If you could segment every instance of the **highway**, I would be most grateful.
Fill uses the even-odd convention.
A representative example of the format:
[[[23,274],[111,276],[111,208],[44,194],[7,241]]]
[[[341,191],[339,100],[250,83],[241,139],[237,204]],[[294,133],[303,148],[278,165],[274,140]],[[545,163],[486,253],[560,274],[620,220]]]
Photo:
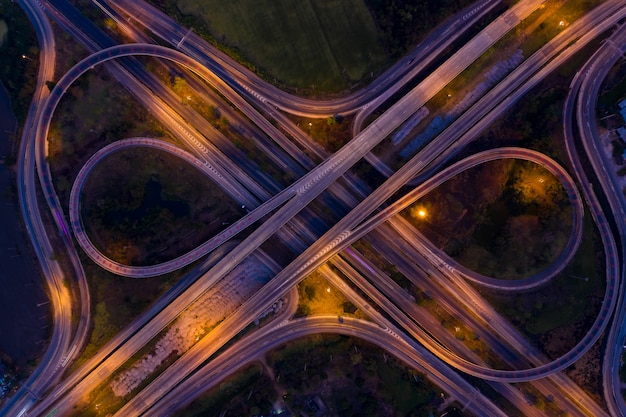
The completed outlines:
[[[359,142],[363,141],[363,135],[369,132],[374,132],[377,130],[379,130],[377,124],[373,124],[361,134],[359,138],[355,138],[352,142],[353,144],[358,143],[352,147],[357,147],[361,144]],[[349,144],[348,146],[338,153],[333,159],[339,159],[340,163],[342,158],[342,152],[350,154],[350,156],[356,159],[359,157],[355,154],[351,148]],[[402,120],[409,115],[415,110],[403,113],[393,111],[386,114],[392,114],[391,118],[398,120]],[[336,172],[340,171],[336,169],[336,163],[331,160],[331,162],[327,161],[326,163],[322,164],[322,168],[325,168],[325,173],[331,171]],[[295,212],[298,212],[300,208],[305,205],[301,202],[297,205],[291,205],[295,207],[295,211],[292,207],[293,214],[288,215],[287,219],[292,217]],[[86,71],[87,66],[95,65],[96,60],[89,60],[89,58],[84,61],[83,66],[84,64]],[[476,39],[482,39],[476,43],[484,42],[481,40],[486,37],[490,39],[490,40],[494,39],[493,32],[483,36],[483,38],[480,38],[480,34]],[[508,25],[514,23],[509,21],[506,24],[501,21],[497,22],[499,27],[503,27],[508,29]],[[435,77],[433,81],[439,85],[442,81],[442,73]],[[474,48],[471,56],[475,56],[480,50],[484,50],[484,46],[478,49]],[[318,175],[312,180],[313,184],[317,183],[318,185],[321,178],[322,177]],[[417,88],[412,95],[414,96],[424,94]],[[458,73],[461,68],[455,65],[453,68],[454,72],[452,74]],[[278,216],[283,216],[284,211],[286,206],[278,212]],[[51,109],[43,113],[48,117],[51,115]],[[153,53],[156,49],[156,47],[145,47],[150,49]],[[403,102],[412,101],[414,97],[410,97]],[[300,191],[306,190],[311,185],[305,185],[305,188]],[[380,138],[385,137],[381,133]],[[260,242],[255,245],[259,246],[257,245],[264,239],[256,242]],[[63,90],[60,87],[59,92]],[[501,34],[501,31],[496,32]],[[55,93],[53,90],[53,96]],[[370,149],[371,147],[374,145],[370,145]],[[235,265],[232,262],[231,265]],[[59,87],[59,84],[56,86]],[[324,186],[322,189],[326,187]],[[268,222],[265,223],[268,224]]]
[[[299,194],[307,194],[305,206],[338,178],[336,173],[342,174],[365,154],[375,146],[420,107],[439,90],[479,56],[494,42],[502,36],[522,18],[536,8],[539,3],[520,6],[503,18],[497,20],[469,42],[451,58],[443,64],[438,72],[431,75],[343,148],[313,171],[297,181],[289,191],[280,193],[268,202],[278,206],[293,194],[294,189]],[[41,138],[46,138],[50,119],[57,104],[65,91],[74,80],[95,65],[116,58],[129,55],[150,55],[170,59],[188,68],[210,82],[211,74],[196,62],[181,54],[163,47],[144,45],[120,45],[96,53],[80,62],[57,83],[43,112],[44,121],[39,131]],[[46,140],[39,140],[36,150],[38,159],[43,166],[47,166],[44,157]],[[40,179],[45,189],[52,187],[48,172],[40,172]],[[143,276],[150,276],[171,271],[160,267],[155,270],[144,269]],[[113,272],[121,271],[121,267],[116,264],[100,264]],[[289,220],[301,210],[297,209],[285,221]],[[277,203],[271,200],[279,198],[281,202]],[[316,192],[309,192],[309,188],[314,188]],[[58,204],[51,203],[60,211]],[[130,274],[136,271],[132,269],[128,269]],[[465,62],[461,66],[458,61]],[[340,163],[343,168],[338,170]],[[278,229],[278,224],[273,226]]]
[[[296,319],[283,324],[262,329],[239,341],[210,363],[174,389],[170,391],[145,413],[152,416],[166,416],[195,398],[198,394],[216,385],[226,377],[262,355],[286,342],[317,333],[343,334],[364,340],[380,347],[396,357],[409,366],[424,373],[441,388],[463,404],[468,404],[467,409],[477,415],[503,416],[507,414],[494,406],[492,402],[481,393],[477,393],[473,386],[436,360],[428,360],[431,356],[427,350],[415,343],[408,345],[390,329],[385,330],[373,323],[348,317],[343,317],[343,322],[339,323],[336,316],[317,316],[308,318]]]
[[[275,286],[274,294],[258,294],[251,298],[245,306],[215,329],[216,338],[206,342],[202,340],[192,350],[198,349],[208,355],[215,351],[219,345],[219,339],[226,340],[235,335],[240,327],[236,323],[247,323],[246,317],[254,317],[256,312],[264,305],[264,300],[274,300],[286,289],[290,288],[297,281],[295,277],[304,275],[314,269],[320,261],[326,259],[335,252],[342,236],[349,233],[342,223],[357,222],[358,217],[353,210],[352,215],[346,217],[325,236],[313,245],[306,251],[293,263],[283,270],[268,286]],[[488,379],[496,379],[501,378],[508,381],[516,381],[531,380],[544,375],[548,375],[567,366],[583,353],[596,340],[608,319],[606,310],[601,313],[599,325],[594,326],[593,331],[571,352],[556,361],[532,370],[516,371],[508,371],[486,370],[480,375]],[[381,204],[372,200],[376,197],[386,200],[379,195],[385,192],[393,192],[393,187],[388,187],[390,181],[396,181],[401,175],[405,178],[403,182],[407,181],[415,175],[409,163],[399,171],[393,177],[356,209],[362,208],[365,202],[374,206],[366,211],[370,212]],[[157,379],[172,380],[172,375],[180,375],[185,373],[186,366],[182,358]],[[566,60],[569,54],[562,54],[550,64],[557,66],[559,59]],[[535,78],[543,77],[543,72],[549,72],[553,68],[543,68]],[[576,43],[572,52],[585,43]],[[594,24],[599,30],[603,30],[603,25]],[[620,19],[619,15],[613,14],[612,19]],[[605,25],[611,25],[614,21],[609,20]],[[455,123],[467,123],[466,119]],[[456,131],[453,126],[448,133]],[[330,251],[326,246],[336,247]],[[534,78],[530,84],[537,83]],[[589,38],[596,35],[589,33]],[[419,160],[419,154],[414,160]],[[472,121],[471,126],[476,126]],[[338,235],[340,240],[335,240]],[[263,292],[268,292],[266,287]],[[507,103],[501,106],[511,105]],[[131,406],[137,407],[137,404]]]
[[[278,203],[276,207],[282,207],[274,216],[255,231],[251,237],[247,239],[244,243],[246,250],[254,250],[262,242],[263,234],[267,234],[271,231],[267,230],[259,232],[268,223],[274,221],[273,225],[274,229],[278,229],[278,225],[283,224],[297,213],[313,199],[318,194],[337,179],[353,163],[350,152],[365,152],[372,148],[378,141],[383,139],[389,131],[392,126],[396,126],[404,119],[410,115],[409,110],[415,111],[415,103],[407,103],[408,99],[402,102],[406,108],[397,105],[391,108],[396,111],[401,110],[407,110],[399,116],[392,116],[382,117],[367,128],[350,143],[355,145],[343,154],[340,154],[343,150],[331,158],[288,189],[291,194],[287,197],[282,197],[286,200]],[[313,264],[317,264],[331,252],[345,245],[343,240],[351,235],[352,230],[348,229],[343,231],[333,229],[328,236],[323,237],[318,245],[317,252],[306,251],[308,258],[299,258],[300,266],[295,263],[289,266],[296,271],[296,276],[299,276],[304,271],[309,268],[313,268]],[[579,344],[578,347],[583,347],[573,355],[579,355],[590,346],[589,343],[594,343],[608,320],[608,316],[612,308],[611,304],[615,301],[609,290],[612,280],[607,287],[608,295],[605,299],[606,307],[603,303],[603,309],[598,321],[590,333],[591,335],[585,344]],[[439,140],[440,143],[433,145],[433,153],[425,156],[421,154],[414,160],[417,161],[416,167],[410,168],[417,172],[433,160],[440,154],[440,150],[435,147],[449,149],[444,144],[450,143],[444,138]],[[228,265],[235,265],[238,261],[235,256],[231,255],[223,262],[219,262],[215,268],[220,273],[225,274],[230,266]],[[371,212],[375,210],[375,208],[364,210],[360,215],[352,217],[355,212],[350,215],[350,222],[354,222],[354,228]],[[532,372],[515,376],[508,375],[502,378],[506,380],[524,380],[536,378],[537,374]],[[391,188],[401,186],[402,182],[406,183],[406,180],[397,180],[402,177],[394,175],[387,184],[394,184]],[[414,100],[416,97],[424,97],[427,93],[416,88],[413,92],[409,94]],[[562,364],[571,359],[571,357],[564,361],[561,358],[561,362],[551,368],[550,373],[556,368],[563,369]],[[615,263],[608,260],[607,263],[611,271],[615,268]],[[144,49],[138,53],[155,53],[154,50],[150,50]],[[278,291],[283,291],[288,287],[284,283],[280,282],[282,286]],[[441,80],[436,77],[432,80],[437,86]],[[366,153],[359,153],[358,157],[354,155],[355,161]],[[142,46],[134,46],[134,48],[149,48],[143,44]],[[283,271],[279,276],[287,277],[288,275]],[[269,300],[273,296],[269,295],[262,295]],[[498,375],[489,375],[494,379],[498,379]],[[93,66],[101,60],[96,61],[91,61]],[[48,118],[52,115],[51,111],[45,116]],[[378,192],[378,198],[382,198],[382,194]],[[620,17],[615,17],[613,23]],[[521,93],[515,93],[518,98]],[[592,33],[589,37],[596,36]],[[111,49],[106,52],[111,54]],[[541,62],[546,62],[545,57]],[[363,149],[358,149],[364,144]],[[602,30],[598,25],[598,31]],[[607,25],[613,24],[608,21]],[[356,208],[359,209],[363,204]],[[280,281],[275,279],[273,282]],[[134,404],[128,407],[134,407]],[[576,226],[576,219],[574,223]],[[357,221],[358,218],[362,219]]]
[[[423,67],[419,66],[420,61],[430,61],[429,54],[438,55],[449,46],[447,39],[457,39],[483,16],[498,4],[499,0],[482,0],[461,11],[448,19],[405,57],[385,72],[366,87],[346,96],[330,100],[313,100],[289,94],[264,81],[192,31],[180,25],[172,18],[148,3],[119,0],[103,0],[94,3],[109,15],[112,10],[118,10],[128,18],[116,21],[128,32],[134,31],[130,26],[135,22],[174,47],[195,58],[225,81],[241,95],[257,102],[268,103],[285,112],[306,117],[323,117],[354,112],[366,106],[387,90],[397,91],[407,82],[403,77],[411,78],[423,71]],[[526,6],[517,8],[515,12],[520,16],[529,14],[544,1],[528,1]]]
[[[593,168],[593,178],[600,185],[603,195],[605,195],[611,211],[606,217],[612,217],[612,222],[617,231],[621,245],[621,278],[618,284],[616,313],[609,331],[602,367],[603,385],[605,399],[612,415],[626,415],[626,405],[622,394],[623,384],[620,380],[619,370],[622,365],[621,359],[626,332],[625,326],[626,302],[624,298],[625,272],[624,261],[625,257],[624,244],[626,236],[624,223],[626,202],[613,167],[613,163],[605,153],[597,124],[596,106],[601,86],[612,67],[623,57],[626,46],[626,26],[621,25],[611,37],[607,38],[595,54],[591,56],[572,81],[564,110],[564,129],[570,157],[578,166],[577,170],[580,174],[580,182],[585,184],[590,198],[598,205],[594,190],[581,164],[579,153],[583,152]],[[613,236],[609,224],[605,221],[601,232],[604,240],[607,235]]]
[[[48,388],[59,380],[66,364],[76,353],[76,348],[85,342],[90,321],[90,298],[83,270],[73,246],[64,241],[67,254],[75,270],[75,278],[81,299],[77,324],[72,324],[72,299],[63,281],[66,277],[66,273],[54,259],[60,248],[53,249],[40,214],[36,191],[34,146],[36,127],[38,123],[40,104],[47,99],[49,91],[44,81],[52,79],[55,70],[56,50],[51,26],[41,7],[33,2],[19,0],[20,5],[32,23],[39,43],[39,72],[34,96],[23,128],[17,160],[17,186],[20,205],[24,222],[49,290],[54,325],[49,345],[42,358],[41,363],[11,398],[0,410],[0,415],[11,409],[26,410],[37,400],[42,397]]]

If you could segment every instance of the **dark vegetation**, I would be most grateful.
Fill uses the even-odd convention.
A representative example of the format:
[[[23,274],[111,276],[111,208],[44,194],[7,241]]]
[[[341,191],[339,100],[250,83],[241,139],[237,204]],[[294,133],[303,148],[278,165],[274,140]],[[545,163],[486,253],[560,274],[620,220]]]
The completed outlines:
[[[307,411],[307,399],[318,394],[327,405],[333,415],[345,417],[356,416],[376,416],[394,414],[409,416],[422,415],[434,410],[434,406],[439,403],[436,387],[427,381],[424,375],[398,363],[375,347],[360,341],[343,336],[325,335],[316,335],[308,338],[305,343],[298,341],[286,345],[269,354],[267,360],[276,375],[281,375],[280,385],[288,387],[286,402],[289,408],[300,411]],[[323,388],[328,384],[333,387],[327,391]]]
[[[353,116],[347,117],[337,115],[329,117],[325,119],[312,119],[295,116],[289,116],[298,126],[316,142],[320,144],[328,153],[334,153],[342,147],[352,139],[352,131],[351,129]]]
[[[19,368],[9,356],[1,352],[0,353],[0,406],[2,406],[5,398],[11,395],[18,382],[20,372]]]
[[[404,416],[424,416],[436,410],[441,401],[439,390],[420,373],[406,366],[376,347],[360,340],[343,336],[320,334],[290,342],[265,355],[263,368],[251,367],[224,381],[217,387],[176,415],[180,417],[205,416],[219,416],[270,415],[272,402],[287,409],[293,415],[315,415],[315,402],[326,408],[326,416],[335,417],[399,415]]]
[[[367,59],[353,55],[360,53],[365,39],[369,40],[377,35],[368,32],[356,36],[364,25],[343,20],[341,25],[329,24],[323,16],[345,15],[342,2],[330,2],[323,7],[317,4],[319,19],[330,40],[342,39],[342,44],[338,46],[331,45],[332,54],[325,50],[317,52],[318,60],[309,60],[303,70],[296,71],[300,59],[307,57],[317,42],[303,41],[291,54],[283,40],[266,41],[268,28],[289,26],[289,22],[298,20],[301,13],[285,18],[285,7],[275,7],[279,10],[268,14],[266,7],[257,4],[253,13],[246,11],[243,16],[241,11],[251,8],[237,9],[243,5],[230,5],[226,8],[240,11],[230,13],[251,24],[242,25],[240,20],[235,24],[223,25],[231,28],[232,33],[228,35],[215,32],[216,14],[224,14],[223,6],[216,10],[208,5],[213,3],[190,3],[172,0],[152,0],[153,4],[188,27],[193,27],[196,32],[232,57],[269,81],[285,89],[293,89],[296,94],[314,95],[341,90],[342,78],[344,86],[360,86],[374,74],[379,73],[380,62],[394,62],[417,45],[425,35],[448,17],[474,2],[470,0],[422,1],[417,3],[409,0],[366,0],[365,4],[372,15],[387,56],[383,56],[369,44]],[[295,29],[295,33],[288,32],[281,34],[295,43],[298,38],[316,31],[300,24]],[[259,21],[263,22],[266,34],[254,37],[247,32],[254,32],[252,27]],[[343,24],[353,27],[341,36],[332,36]],[[282,54],[277,55],[269,45],[281,45]],[[330,73],[323,81],[316,81],[320,74]],[[350,15],[363,15],[356,8]],[[325,65],[317,69],[317,61]],[[283,76],[277,76],[276,72],[279,68]],[[327,7],[335,11],[328,13]],[[182,10],[190,10],[186,15]],[[322,59],[328,55],[329,60]],[[369,64],[365,69],[364,62]],[[207,7],[214,12],[209,13]],[[274,25],[272,19],[277,19]]]
[[[572,210],[564,190],[556,178],[540,166],[523,161],[504,160],[489,163],[469,170],[439,187],[403,212],[404,216],[423,232],[432,241],[469,268],[485,275],[499,278],[514,279],[529,276],[545,268],[558,257],[569,237],[572,225]],[[421,219],[418,214],[419,210],[425,210],[427,216]]]
[[[153,264],[174,258],[200,245],[235,220],[241,215],[238,205],[206,175],[175,156],[153,149],[131,148],[112,154],[95,167],[86,182],[83,192],[83,219],[88,233],[98,248],[118,262],[133,265]]]
[[[383,36],[384,42],[390,55],[392,62],[400,58],[418,44],[420,40],[438,24],[460,10],[475,2],[470,0],[425,0],[417,2],[412,0],[365,0],[372,13]]]
[[[564,353],[563,349],[569,348],[587,329],[586,327],[595,316],[604,295],[604,270],[598,266],[603,265],[604,253],[597,231],[588,218],[588,212],[585,217],[585,226],[582,244],[572,262],[544,288],[517,295],[493,294],[493,302],[503,313],[535,339],[542,338],[549,354],[553,356]],[[574,322],[573,328],[566,327]],[[555,330],[552,336],[548,333]],[[559,336],[554,338],[554,334]]]
[[[246,0],[234,1],[227,3],[211,0],[198,1],[178,0],[160,0],[153,3],[188,27],[193,27],[196,32],[267,80],[285,89],[291,89],[298,94],[315,95],[340,92],[358,85],[363,80],[377,74],[386,61],[384,49],[379,41],[375,25],[367,7],[359,0],[318,2],[310,1],[293,2],[264,0],[251,2]]]
[[[0,42],[0,62],[4,63],[0,67],[0,79],[8,91],[12,102],[13,111],[16,116],[19,125],[23,124],[27,114],[28,108],[32,99],[37,79],[38,63],[38,56],[39,50],[36,35],[27,17],[17,2],[0,2],[0,20],[6,22],[8,30],[4,43]]]
[[[271,379],[264,371],[263,367],[259,363],[245,368],[221,382],[218,386],[210,390],[185,409],[175,413],[172,417],[228,417],[270,415],[273,400],[279,398]]]
[[[48,137],[49,143],[49,160],[57,193],[62,204],[66,210],[72,184],[80,168],[97,150],[119,139],[142,136],[151,137],[170,137],[163,127],[122,87],[105,71],[96,69],[96,72],[88,72],[75,83],[61,100],[53,118]]]
[[[602,87],[602,90],[598,98],[598,105],[597,107],[598,115],[603,117],[607,115],[610,111],[615,112],[618,110],[618,103],[626,94],[626,66],[624,63],[620,63],[610,70]]]

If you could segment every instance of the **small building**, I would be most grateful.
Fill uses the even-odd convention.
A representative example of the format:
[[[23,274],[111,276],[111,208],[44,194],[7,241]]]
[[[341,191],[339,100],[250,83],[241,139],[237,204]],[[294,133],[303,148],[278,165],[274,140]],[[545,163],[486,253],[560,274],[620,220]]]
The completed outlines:
[[[622,117],[625,123],[626,121],[626,99],[624,99],[619,102],[618,101],[619,112]]]
[[[320,417],[326,414],[327,408],[322,399],[317,395],[316,396],[308,400],[307,399],[307,404],[311,412],[313,413],[315,417]]]

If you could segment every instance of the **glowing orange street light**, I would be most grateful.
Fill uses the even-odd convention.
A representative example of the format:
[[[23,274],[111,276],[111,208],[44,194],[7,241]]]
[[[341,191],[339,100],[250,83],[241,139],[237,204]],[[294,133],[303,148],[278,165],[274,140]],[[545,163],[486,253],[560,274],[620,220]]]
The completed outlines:
[[[424,209],[420,209],[418,212],[418,216],[421,218],[425,218],[426,216],[426,211]]]

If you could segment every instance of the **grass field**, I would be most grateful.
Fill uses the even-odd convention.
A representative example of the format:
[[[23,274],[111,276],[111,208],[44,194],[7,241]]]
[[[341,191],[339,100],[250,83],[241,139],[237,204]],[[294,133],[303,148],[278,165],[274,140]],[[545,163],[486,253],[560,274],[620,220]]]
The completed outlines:
[[[177,6],[182,14],[195,16],[206,22],[210,32],[218,41],[238,50],[270,77],[275,78],[278,83],[315,92],[339,91],[380,70],[385,62],[385,51],[378,37],[376,27],[368,9],[362,0],[329,0],[322,2],[307,0],[295,2],[284,0],[236,0],[225,2],[214,0],[178,0]]]
[[[5,21],[4,20],[0,20],[0,47],[3,45],[8,32],[8,27]]]
[[[584,234],[579,248],[572,262],[556,277],[546,286],[539,289],[521,294],[496,295],[492,301],[497,308],[506,316],[510,318],[528,332],[534,335],[542,335],[557,328],[563,328],[568,335],[575,335],[574,327],[578,324],[581,328],[576,331],[586,331],[587,327],[598,309],[598,303],[603,297],[605,285],[602,264],[604,257],[603,251],[597,235],[597,230],[591,220],[588,212],[584,218]],[[548,351],[556,351],[557,347],[566,348],[577,339],[557,338],[554,347],[548,347]],[[549,343],[551,337],[544,339]]]
[[[187,164],[175,156],[154,149],[132,148],[112,154],[99,163],[87,179],[82,197],[82,214],[86,229],[96,246],[108,256],[119,262],[134,265],[151,264],[178,256],[206,241],[240,216],[239,205],[233,200],[216,184],[194,167]]]

